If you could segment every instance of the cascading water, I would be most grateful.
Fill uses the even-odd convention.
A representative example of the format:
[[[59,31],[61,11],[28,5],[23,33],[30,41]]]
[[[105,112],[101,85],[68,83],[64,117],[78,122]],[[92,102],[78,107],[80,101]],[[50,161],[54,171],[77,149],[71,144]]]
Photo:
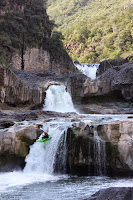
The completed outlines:
[[[73,104],[72,99],[68,91],[66,91],[66,86],[62,85],[51,85],[46,92],[46,96],[43,110],[48,111],[63,112],[63,113],[70,112],[77,112],[74,107]]]
[[[31,147],[29,154],[26,159],[26,166],[24,171],[19,171],[0,173],[0,199],[6,200],[11,199],[15,200],[19,199],[38,200],[38,198],[41,200],[65,200],[86,199],[100,189],[111,187],[125,187],[125,184],[128,188],[133,186],[133,179],[121,178],[111,178],[104,176],[99,177],[97,176],[77,177],[56,174],[50,174],[58,167],[59,171],[63,169],[65,173],[66,159],[66,155],[69,150],[69,146],[66,150],[66,136],[67,128],[72,126],[72,119],[64,118],[57,118],[55,119],[49,119],[44,125],[43,130],[53,134],[52,139],[45,143],[34,143]],[[94,142],[91,142],[87,145],[89,145],[88,154],[91,155],[88,162],[92,163],[92,167],[94,166],[93,161],[94,156],[98,166],[100,160],[103,164],[99,168],[96,175],[99,175],[105,171],[106,161],[105,147],[101,138],[98,136],[96,127],[93,131],[94,135],[95,145],[93,146]],[[123,118],[125,119],[128,117],[122,116],[111,116],[113,115],[106,116],[100,115],[87,116],[82,121],[91,120],[96,126],[100,123],[105,123]],[[93,137],[92,133],[90,136],[93,141]],[[58,166],[55,166],[56,162],[58,164]],[[78,124],[80,119],[77,119]],[[95,150],[95,156],[94,154],[94,148]],[[104,120],[99,120],[102,118]],[[102,144],[101,146],[100,141]],[[98,154],[96,153],[101,152]]]
[[[94,156],[96,168],[95,171],[96,175],[106,175],[106,146],[105,141],[101,139],[98,135],[97,130],[97,126],[95,126],[94,129],[93,134],[94,132],[94,141],[95,139],[94,146]]]
[[[86,64],[88,63],[84,64],[86,63],[83,63],[79,64],[74,64],[77,69],[79,70],[85,75],[93,80],[96,78],[96,72],[99,66],[99,64]]]
[[[61,155],[63,156],[62,159],[58,159],[59,163],[57,164],[61,167],[58,168],[63,168],[65,172],[66,154],[66,147],[65,149],[66,141],[66,136],[67,128],[72,125],[69,123],[64,123],[66,122],[62,123],[46,123],[43,125],[45,130],[49,133],[53,134],[52,137],[53,138],[45,143],[41,143],[37,142],[35,143],[31,146],[29,155],[26,158],[26,165],[24,171],[25,172],[30,173],[28,172],[52,174],[54,171],[54,167],[56,158],[57,150],[59,149],[59,145],[63,147]]]

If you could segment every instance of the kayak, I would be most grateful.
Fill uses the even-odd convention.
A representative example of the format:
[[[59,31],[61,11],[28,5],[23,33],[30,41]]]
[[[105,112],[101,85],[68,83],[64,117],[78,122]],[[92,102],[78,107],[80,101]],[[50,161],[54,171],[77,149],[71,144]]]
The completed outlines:
[[[43,138],[41,137],[36,141],[39,142],[44,142],[49,141],[52,137],[52,133],[51,135],[50,133],[48,138],[41,139]]]

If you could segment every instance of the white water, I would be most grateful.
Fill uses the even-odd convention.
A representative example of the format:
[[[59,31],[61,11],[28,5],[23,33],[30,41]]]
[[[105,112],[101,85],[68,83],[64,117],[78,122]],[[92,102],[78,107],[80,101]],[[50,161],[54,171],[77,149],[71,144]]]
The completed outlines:
[[[37,142],[32,145],[30,149],[29,155],[26,158],[26,165],[24,171],[25,173],[29,173],[30,172],[52,174],[54,171],[54,165],[56,157],[56,154],[59,147],[64,140],[62,139],[65,138],[66,140],[66,134],[67,128],[71,126],[71,123],[67,122],[68,123],[62,122],[55,123],[50,122],[52,123],[44,123],[43,128],[43,130],[47,131],[47,132],[52,134],[52,139],[48,141],[45,143],[41,143]],[[63,159],[64,163],[65,161],[65,156]],[[61,164],[64,165],[63,161]],[[66,154],[63,151],[64,155]],[[64,148],[63,148],[64,150],[66,149]],[[64,143],[63,145],[65,145]]]
[[[97,130],[97,126],[95,126],[94,129],[94,136],[95,140],[94,147],[94,156],[96,164],[97,168],[96,166],[95,172],[96,174],[101,176],[102,175],[106,175],[106,146],[105,141],[101,139],[98,135]]]
[[[70,95],[68,91],[66,91],[66,86],[62,85],[53,85],[49,86],[49,87],[46,92],[46,96],[44,104],[44,106],[43,110],[46,111],[52,111],[65,113],[68,112],[77,112],[74,107],[71,96]]]
[[[82,63],[80,64],[74,64],[78,70],[79,70],[85,75],[93,80],[96,78],[96,73],[99,66],[99,64],[88,64]]]

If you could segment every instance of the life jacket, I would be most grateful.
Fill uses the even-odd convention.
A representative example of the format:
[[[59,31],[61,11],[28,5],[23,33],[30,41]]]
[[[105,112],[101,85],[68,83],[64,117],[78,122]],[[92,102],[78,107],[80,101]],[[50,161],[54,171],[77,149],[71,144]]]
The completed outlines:
[[[44,133],[46,134],[44,135],[48,137],[48,133]]]

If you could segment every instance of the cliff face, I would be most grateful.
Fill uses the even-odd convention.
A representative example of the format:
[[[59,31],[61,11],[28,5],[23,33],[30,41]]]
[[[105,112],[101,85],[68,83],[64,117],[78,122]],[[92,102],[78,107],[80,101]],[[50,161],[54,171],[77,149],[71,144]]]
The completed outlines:
[[[42,103],[42,90],[36,86],[26,84],[26,83],[17,76],[16,75],[15,73],[7,68],[5,68],[1,67],[0,70],[1,77],[0,78],[0,99],[1,103],[18,104],[22,104],[26,103],[33,104],[38,104]]]
[[[74,66],[72,61],[68,55],[62,52],[57,52],[56,50],[51,52],[52,51],[45,50],[42,48],[32,48],[26,50],[24,56],[24,61],[25,67],[23,68],[27,71],[44,70],[49,70],[56,73],[57,74],[62,74],[69,73],[73,71],[74,71]],[[13,55],[12,60],[11,62],[16,69],[21,69],[21,59],[20,55],[16,53],[16,54]]]
[[[26,104],[30,106],[35,105],[44,104],[45,92],[51,84],[52,85],[58,84],[59,85],[64,84],[67,82],[67,78],[65,76],[61,75],[56,75],[54,72],[41,70],[43,71],[28,72],[23,70],[15,70],[10,68],[4,67],[0,67],[0,101],[1,103],[5,103],[17,106],[18,105],[22,104],[26,105]]]
[[[52,24],[50,23],[49,18],[44,7],[44,2],[46,1],[40,0],[34,0],[30,1],[30,0],[26,1],[18,0],[13,1],[11,0],[2,0],[0,3],[0,35],[1,39],[0,44],[0,63],[5,65],[9,65],[9,64],[18,69],[23,68],[28,71],[41,70],[50,70],[57,73],[65,73],[73,71],[74,67],[72,61],[63,48],[61,40],[57,37],[58,38],[52,38],[51,31]]]
[[[82,175],[87,175],[88,173],[92,175],[107,175],[111,176],[120,174],[123,175],[133,173],[133,161],[132,157],[133,153],[132,146],[133,144],[132,139],[133,133],[132,129],[132,125],[133,119],[129,119],[125,120],[122,120],[110,123],[97,126],[94,126],[89,123],[81,123],[77,124],[68,130],[67,140],[68,158],[67,156],[68,168],[68,173],[76,173]]]

